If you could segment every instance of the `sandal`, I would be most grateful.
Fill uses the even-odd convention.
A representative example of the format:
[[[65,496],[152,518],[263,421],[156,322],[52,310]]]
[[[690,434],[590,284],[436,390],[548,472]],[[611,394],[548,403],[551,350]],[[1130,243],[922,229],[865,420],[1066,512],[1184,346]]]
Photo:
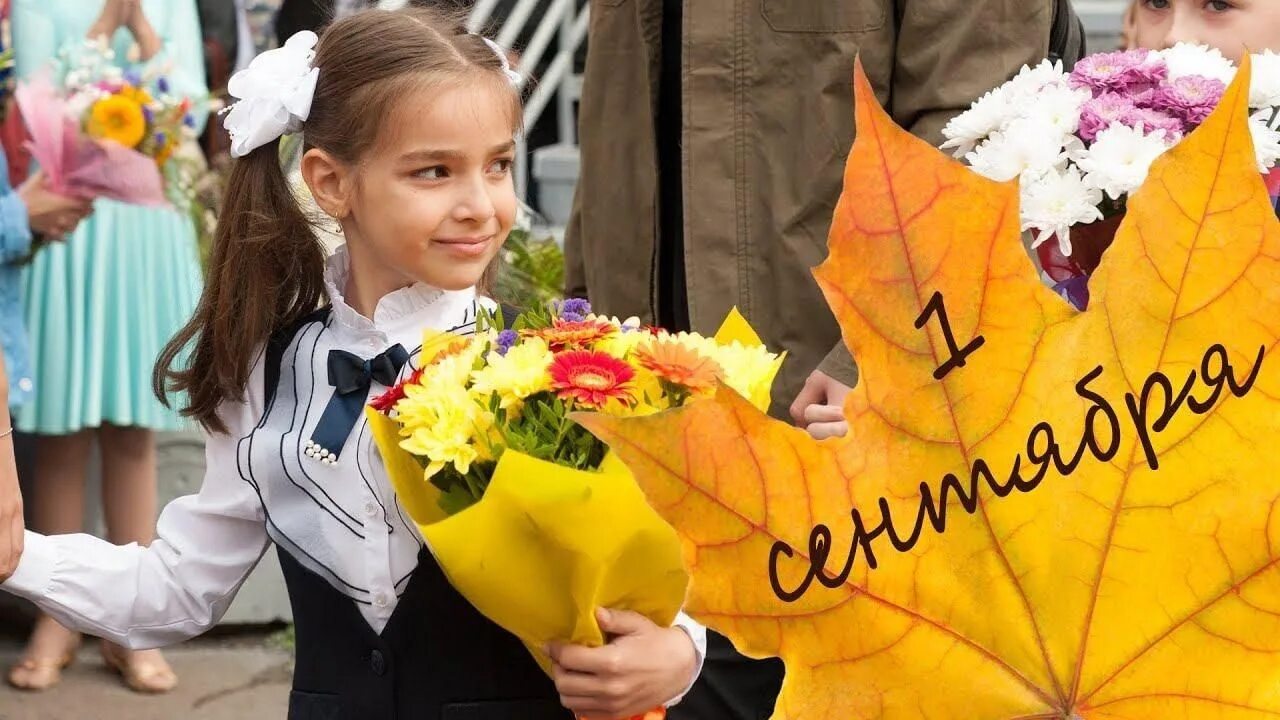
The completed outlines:
[[[162,659],[159,663],[131,661],[126,657],[127,652],[113,644],[103,641],[101,648],[102,657],[107,666],[121,676],[125,685],[135,692],[146,694],[159,694],[166,693],[174,689],[178,682],[178,678],[171,668]]]
[[[24,658],[10,668],[7,677],[8,683],[13,687],[20,690],[37,692],[46,690],[60,683],[62,671],[73,663],[75,656],[73,652],[68,652],[59,658]]]

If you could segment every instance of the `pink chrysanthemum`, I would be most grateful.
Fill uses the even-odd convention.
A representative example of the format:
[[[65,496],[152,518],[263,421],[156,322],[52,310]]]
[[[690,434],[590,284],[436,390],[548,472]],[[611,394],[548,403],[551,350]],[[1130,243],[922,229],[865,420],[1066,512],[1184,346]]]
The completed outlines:
[[[1162,110],[1181,119],[1190,126],[1197,126],[1204,121],[1218,104],[1226,88],[1225,84],[1219,80],[1202,76],[1192,75],[1174,79],[1158,88],[1147,103],[1153,109]]]
[[[1163,132],[1169,137],[1180,137],[1187,129],[1182,119],[1152,108],[1140,107],[1135,109],[1120,120],[1126,125],[1141,130],[1146,134],[1157,132]]]
[[[1075,66],[1070,76],[1072,87],[1090,88],[1096,96],[1105,93],[1118,93],[1134,91],[1135,86],[1150,85],[1159,82],[1167,71],[1163,64],[1153,59],[1147,49],[1094,54],[1081,59]]]
[[[1091,144],[1099,133],[1117,123],[1121,123],[1138,108],[1128,97],[1115,93],[1105,93],[1085,103],[1081,110],[1080,127],[1078,133],[1081,139]]]

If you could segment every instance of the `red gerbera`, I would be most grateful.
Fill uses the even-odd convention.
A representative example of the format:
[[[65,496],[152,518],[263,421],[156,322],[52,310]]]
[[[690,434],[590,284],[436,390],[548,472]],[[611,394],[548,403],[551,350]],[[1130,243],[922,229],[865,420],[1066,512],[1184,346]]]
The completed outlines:
[[[386,392],[372,400],[369,405],[382,414],[389,414],[398,402],[406,397],[405,389],[406,385],[419,383],[423,372],[423,368],[418,368],[401,382],[390,388]]]
[[[567,321],[557,318],[551,327],[520,331],[522,335],[542,338],[546,342],[551,350],[556,351],[573,348],[585,348],[618,332],[618,328],[606,321],[598,320]]]
[[[627,363],[604,352],[575,350],[556,354],[550,367],[553,388],[561,399],[570,399],[583,406],[599,408],[609,399],[632,400],[630,383],[636,373]]]

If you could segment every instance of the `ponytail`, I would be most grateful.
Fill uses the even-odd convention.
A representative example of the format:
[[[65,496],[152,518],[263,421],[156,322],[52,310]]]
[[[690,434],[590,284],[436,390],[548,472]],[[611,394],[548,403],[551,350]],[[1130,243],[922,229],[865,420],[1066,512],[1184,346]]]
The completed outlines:
[[[277,139],[234,161],[219,216],[206,284],[193,318],[166,344],[153,371],[153,391],[163,404],[170,406],[169,393],[185,393],[186,401],[181,414],[196,419],[208,432],[227,432],[217,411],[225,401],[243,401],[254,359],[272,334],[317,308],[323,295],[324,253],[309,220],[297,202],[281,167]]]

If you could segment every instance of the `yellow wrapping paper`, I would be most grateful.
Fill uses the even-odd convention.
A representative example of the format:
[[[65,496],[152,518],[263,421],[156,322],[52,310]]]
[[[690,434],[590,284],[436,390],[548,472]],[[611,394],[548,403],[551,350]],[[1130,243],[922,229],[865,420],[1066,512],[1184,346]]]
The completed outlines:
[[[512,451],[504,452],[483,498],[471,507],[449,518],[438,505],[440,491],[425,479],[421,462],[400,447],[399,424],[371,408],[365,408],[371,430],[401,504],[417,524],[448,580],[479,612],[521,640],[544,670],[550,671],[550,662],[542,648],[551,640],[598,647],[605,639],[594,617],[599,607],[633,610],[662,626],[669,626],[684,603],[689,579],[682,563],[681,544],[674,530],[650,507],[627,467],[610,452],[597,472],[577,471]],[[760,339],[735,309],[728,317],[715,340],[758,347]],[[768,407],[768,387],[760,398],[749,398],[758,407]],[[430,345],[442,346],[434,334]]]

